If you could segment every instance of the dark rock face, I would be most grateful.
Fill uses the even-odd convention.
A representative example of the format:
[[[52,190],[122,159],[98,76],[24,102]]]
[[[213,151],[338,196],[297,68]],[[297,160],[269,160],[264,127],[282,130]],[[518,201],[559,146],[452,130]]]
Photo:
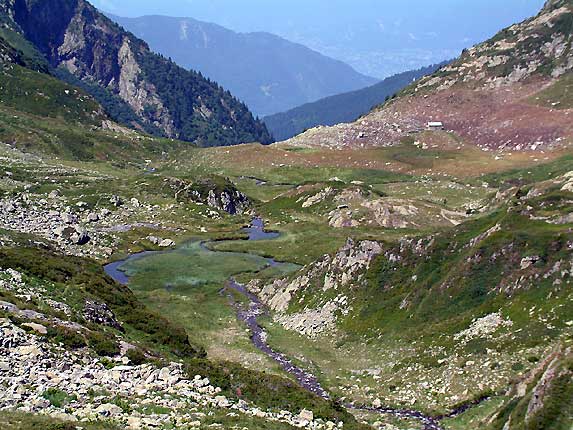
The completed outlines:
[[[119,330],[123,332],[123,328],[117,320],[112,310],[104,303],[100,303],[93,301],[89,300],[85,302],[84,313],[84,318],[88,321],[96,324],[108,326]]]
[[[58,58],[58,48],[63,43],[66,30],[79,5],[76,1],[68,0],[38,1],[14,0],[13,9],[13,16],[15,21],[21,28],[28,39],[42,52],[50,59]]]
[[[561,7],[567,6],[571,6],[573,3],[571,0],[547,0],[543,8],[543,10],[551,11],[552,10],[557,9]]]
[[[269,144],[272,140],[266,128],[259,120],[255,120],[247,107],[217,85],[197,73],[185,70],[170,61],[151,52],[147,44],[121,28],[84,0],[0,0],[0,18],[6,22],[12,22],[13,29],[19,32],[41,52],[60,78],[82,85],[103,104],[107,111],[119,116],[114,120],[148,131],[165,136],[194,142],[203,146],[225,145],[257,141]]]
[[[232,191],[226,190],[219,193],[212,189],[209,193],[207,200],[207,204],[212,207],[222,210],[232,215],[241,214],[250,206],[250,202],[247,196],[237,190]]]
[[[205,178],[200,181],[192,183],[184,181],[180,179],[173,178],[169,180],[169,186],[173,190],[178,201],[185,201],[189,200],[198,203],[204,204],[216,209],[226,212],[232,215],[243,214],[249,209],[252,203],[248,197],[237,189],[229,179],[225,178],[214,177],[212,178]]]

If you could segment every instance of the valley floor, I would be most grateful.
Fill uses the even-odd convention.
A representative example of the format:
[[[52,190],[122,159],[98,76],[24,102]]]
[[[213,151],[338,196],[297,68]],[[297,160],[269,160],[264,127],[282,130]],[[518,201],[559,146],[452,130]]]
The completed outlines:
[[[566,317],[572,306],[570,290],[561,290],[544,304],[532,305],[547,292],[520,295],[508,305],[497,300],[440,323],[422,324],[418,332],[400,332],[403,321],[379,318],[362,301],[374,300],[363,295],[383,268],[377,256],[402,243],[442,235],[473,222],[481,222],[506,204],[503,196],[514,182],[541,190],[531,199],[565,185],[561,178],[573,169],[573,156],[568,153],[499,155],[483,152],[469,161],[467,149],[441,149],[404,142],[400,147],[349,153],[289,148],[248,146],[188,151],[176,160],[159,158],[118,168],[106,163],[63,161],[33,156],[3,145],[0,151],[0,244],[3,249],[39,248],[98,261],[99,266],[142,251],[161,251],[123,266],[130,279],[129,287],[140,301],[162,317],[183,327],[193,344],[204,348],[210,360],[232,362],[251,370],[288,378],[282,367],[255,347],[223,288],[231,276],[241,283],[280,290],[280,278],[294,286],[286,303],[269,302],[270,313],[259,318],[271,346],[292,359],[293,363],[315,375],[332,398],[340,402],[418,410],[432,416],[446,415],[464,404],[480,403],[439,423],[444,429],[497,428],[493,417],[515,400],[514,383],[531,378],[524,392],[547,371],[546,357],[569,355],[573,329]],[[3,410],[19,405],[19,412],[1,412],[0,419],[10,429],[30,428],[38,420],[59,429],[47,418],[22,415],[22,411],[45,411],[55,419],[85,418],[111,421],[96,428],[113,428],[125,421],[134,428],[146,428],[148,418],[164,428],[285,428],[305,423],[305,410],[255,412],[260,403],[242,406],[235,390],[218,396],[191,377],[188,381],[173,365],[135,364],[122,352],[125,363],[70,352],[90,382],[63,390],[45,381],[61,379],[62,358],[49,369],[32,368],[30,364],[53,360],[42,354],[53,354],[39,333],[21,326],[31,315],[24,312],[28,299],[38,303],[35,312],[48,310],[48,320],[31,319],[42,327],[67,318],[65,307],[78,305],[68,291],[48,286],[43,297],[30,298],[32,278],[12,289],[8,271],[5,278],[0,285],[4,338],[21,339],[23,351],[3,357],[4,378],[34,378],[41,383],[0,398]],[[254,203],[242,215],[232,216],[200,200],[181,200],[169,185],[170,177],[192,182],[208,177],[226,176]],[[376,428],[421,428],[420,420],[356,411],[357,419]],[[244,229],[255,213],[265,220],[267,229],[281,233],[271,240],[247,241]],[[335,301],[334,319],[306,319],[311,330],[297,328],[296,319]],[[568,209],[531,200],[532,217],[569,217]],[[109,380],[119,384],[127,395],[104,403],[94,387]],[[353,246],[373,240],[384,249],[366,257],[354,253]],[[144,350],[150,345],[130,330],[112,335]],[[78,404],[70,392],[87,394],[92,386],[93,405]],[[317,409],[309,428],[332,428]],[[310,294],[331,276],[334,287]],[[359,283],[343,281],[347,269],[361,279]],[[310,279],[308,296],[299,288],[304,277]],[[552,234],[567,234],[568,218]],[[166,378],[146,381],[154,368]],[[184,389],[194,394],[180,398],[172,396]],[[4,270],[13,268],[5,257],[0,262]],[[142,390],[158,394],[155,404]],[[333,273],[321,272],[328,264],[333,263]],[[339,252],[341,260],[322,260]],[[290,264],[269,264],[269,258]],[[238,295],[233,300],[244,303],[245,298]],[[174,371],[178,381],[168,382]],[[417,274],[407,272],[411,283]],[[569,283],[568,274],[560,282]]]

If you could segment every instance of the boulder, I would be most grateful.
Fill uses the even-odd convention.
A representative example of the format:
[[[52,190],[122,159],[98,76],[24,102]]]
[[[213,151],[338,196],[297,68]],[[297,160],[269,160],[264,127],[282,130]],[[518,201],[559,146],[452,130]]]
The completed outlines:
[[[116,207],[119,207],[123,205],[124,203],[122,199],[118,196],[114,195],[109,200],[112,205]]]
[[[45,335],[47,334],[47,329],[45,326],[35,323],[25,323],[21,326],[27,327],[31,329],[40,334]]]
[[[217,396],[214,398],[215,404],[216,402],[217,407],[224,408],[228,408],[231,404],[229,400],[224,396]]]
[[[11,312],[14,312],[18,310],[18,307],[15,305],[11,303],[3,301],[0,301],[0,310]]]
[[[155,236],[148,236],[147,239],[148,240],[153,244],[155,245],[159,245],[159,243],[163,240]]]
[[[74,224],[78,222],[78,220],[77,216],[73,214],[68,212],[65,212],[61,214],[61,221],[67,224]]]
[[[131,416],[127,418],[127,428],[133,430],[139,430],[143,428],[143,423],[142,418],[138,417]]]
[[[175,243],[173,240],[169,239],[165,239],[158,243],[158,245],[161,247],[171,247],[175,245]]]
[[[161,369],[159,373],[159,379],[163,380],[164,381],[168,381],[171,375],[170,376],[170,372],[169,368],[165,367]]]
[[[115,417],[120,415],[124,412],[123,411],[119,406],[112,404],[107,403],[109,404],[103,404],[99,406],[95,409],[96,414],[103,417]]]
[[[75,227],[75,232],[71,234],[70,239],[70,241],[74,244],[79,245],[83,245],[87,244],[90,240],[91,239],[89,235],[85,230],[78,227]]]
[[[98,222],[100,218],[98,217],[100,216],[96,213],[90,213],[87,217],[87,221],[90,222]]]
[[[299,414],[299,416],[298,416],[300,420],[305,421],[311,422],[314,420],[314,416],[313,412],[305,409],[303,409]]]
[[[123,328],[117,320],[113,312],[106,303],[102,303],[90,300],[88,300],[85,302],[83,315],[86,320],[94,323],[111,327],[115,328],[123,332]]]

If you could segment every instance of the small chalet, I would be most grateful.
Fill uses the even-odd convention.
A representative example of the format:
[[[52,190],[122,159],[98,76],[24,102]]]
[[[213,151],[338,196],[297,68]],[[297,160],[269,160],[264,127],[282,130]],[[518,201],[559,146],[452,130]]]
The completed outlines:
[[[444,126],[442,122],[432,121],[433,122],[428,122],[427,127],[430,130],[443,130],[444,128]]]

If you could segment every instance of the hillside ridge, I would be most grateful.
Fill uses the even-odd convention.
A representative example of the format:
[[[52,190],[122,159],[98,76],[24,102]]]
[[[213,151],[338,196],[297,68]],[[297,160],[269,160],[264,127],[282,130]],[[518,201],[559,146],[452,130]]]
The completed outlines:
[[[50,0],[43,2],[26,2],[22,0],[2,0],[0,10],[12,31],[18,32],[29,40],[46,58],[58,77],[79,85],[96,96],[109,112],[119,111],[126,116],[136,117],[136,121],[130,121],[128,125],[150,132],[195,143],[204,146],[233,144],[256,141],[267,144],[272,140],[263,124],[252,116],[247,107],[222,88],[195,72],[186,71],[169,60],[152,53],[147,44],[119,27],[84,0]],[[118,99],[124,104],[124,108],[117,108]],[[132,112],[121,112],[126,106]]]
[[[330,126],[341,123],[351,122],[368,113],[375,107],[381,104],[414,81],[432,73],[447,63],[433,65],[413,71],[409,71],[387,78],[372,86],[350,92],[332,96],[294,108],[288,111],[264,117],[263,120],[277,141],[286,140],[310,128],[321,126]]]
[[[560,102],[558,95],[570,87],[570,75],[573,68],[573,51],[571,47],[573,28],[573,3],[568,0],[548,2],[537,16],[503,30],[489,40],[464,51],[457,60],[401,91],[398,96],[354,123],[318,130],[311,130],[287,143],[291,145],[323,146],[333,148],[381,147],[395,145],[427,128],[430,122],[441,122],[446,130],[460,140],[486,150],[539,150],[568,145],[573,137],[568,104]],[[531,118],[536,118],[538,123],[531,122]]]

